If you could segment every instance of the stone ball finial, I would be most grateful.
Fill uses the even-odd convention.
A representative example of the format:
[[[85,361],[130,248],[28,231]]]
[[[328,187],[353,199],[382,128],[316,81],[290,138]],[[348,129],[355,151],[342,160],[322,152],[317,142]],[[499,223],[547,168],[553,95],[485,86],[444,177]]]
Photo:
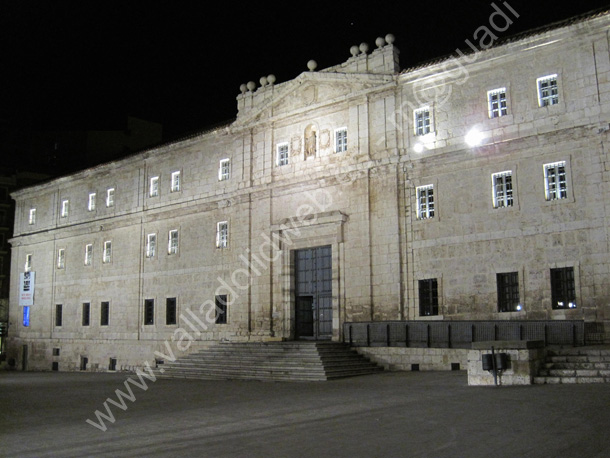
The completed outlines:
[[[361,43],[359,47],[359,49],[361,52],[361,53],[365,54],[367,53],[369,49],[369,45],[366,43]]]
[[[385,39],[382,37],[378,37],[375,42],[377,47],[380,48],[382,48],[386,43]]]
[[[395,40],[395,36],[392,34],[387,34],[385,37],[385,41],[389,44],[393,44]]]
[[[308,69],[313,72],[317,67],[317,62],[314,60],[309,60],[307,64]]]
[[[245,84],[241,84],[240,86],[240,90],[242,94],[245,94],[247,91],[247,85]]]
[[[350,48],[350,52],[353,57],[357,56],[359,52],[359,50],[358,46],[355,45]]]
[[[267,76],[267,80],[270,85],[272,85],[276,82],[276,78],[274,74],[271,74]]]
[[[261,86],[264,87],[266,86],[268,81],[267,82],[267,77],[264,76],[259,79],[259,81]]]
[[[256,83],[253,81],[249,81],[247,84],[247,88],[249,91],[253,91],[256,87]]]

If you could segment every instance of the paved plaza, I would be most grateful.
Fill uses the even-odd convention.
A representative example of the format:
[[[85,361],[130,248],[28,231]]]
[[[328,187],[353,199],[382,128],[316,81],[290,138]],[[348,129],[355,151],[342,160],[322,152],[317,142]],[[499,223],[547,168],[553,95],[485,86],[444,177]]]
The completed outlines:
[[[111,398],[120,406],[116,390],[128,393],[124,383],[129,376],[140,383],[134,375],[113,373],[0,372],[0,457],[233,457],[484,457],[605,458],[610,456],[610,384],[494,387],[468,387],[465,372],[451,372],[390,372],[326,382],[295,383],[177,380],[145,380],[147,391],[129,382],[133,401],[123,398],[123,409],[106,401]],[[99,430],[102,419],[96,417],[95,410],[114,415],[114,423],[105,420],[106,431]],[[99,426],[86,423],[87,418]]]

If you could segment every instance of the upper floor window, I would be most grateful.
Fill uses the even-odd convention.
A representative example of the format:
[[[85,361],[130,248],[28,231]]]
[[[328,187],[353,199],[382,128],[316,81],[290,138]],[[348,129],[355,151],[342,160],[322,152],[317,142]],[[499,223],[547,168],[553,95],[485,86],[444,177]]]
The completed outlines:
[[[507,207],[513,206],[513,196],[512,175],[512,171],[505,171],[503,172],[492,174],[492,181],[493,203],[494,208]]]
[[[106,198],[106,207],[110,207],[114,206],[114,199],[115,189],[113,188],[109,188],[107,189]]]
[[[218,176],[220,181],[228,180],[230,177],[230,159],[226,158],[228,159],[224,159],[220,160]]]
[[[36,210],[35,208],[31,208],[29,211],[28,224],[30,225],[34,225],[36,221]]]
[[[155,176],[150,178],[149,191],[149,197],[154,197],[158,196],[159,191],[158,187],[159,181],[159,176]]]
[[[493,89],[495,90],[488,91],[488,100],[489,118],[495,118],[507,115],[507,107],[506,88]]]
[[[228,222],[225,221],[217,223],[216,246],[219,248],[226,248],[228,245]]]
[[[557,74],[542,77],[537,79],[537,83],[539,106],[542,107],[546,106],[555,105],[559,103],[558,87]]]
[[[112,242],[110,241],[105,241],[103,247],[103,263],[110,263],[112,258],[111,259],[112,253]]]
[[[65,249],[58,249],[57,260],[57,268],[59,269],[63,269],[65,266]]]
[[[424,219],[433,218],[435,211],[434,192],[434,188],[432,184],[424,186],[416,188],[417,200],[417,219]]]
[[[288,165],[289,161],[289,147],[288,143],[282,143],[277,145],[277,165],[280,166]]]
[[[170,230],[168,236],[168,254],[176,254],[178,251],[178,230]]]
[[[427,134],[432,131],[431,124],[430,107],[423,107],[414,111],[414,128],[416,136],[422,136]]]
[[[170,191],[172,192],[176,192],[180,191],[181,187],[181,178],[180,171],[176,171],[171,173],[171,182]]]
[[[347,151],[347,128],[340,128],[335,131],[335,152],[340,153],[338,152],[343,152]]]
[[[61,217],[63,218],[68,216],[69,208],[69,200],[65,199],[63,199],[61,205]]]
[[[546,201],[563,199],[567,198],[566,162],[564,160],[560,162],[552,163],[544,165],[545,189]]]
[[[94,211],[96,207],[96,193],[94,192],[90,192],[88,198],[88,211]]]
[[[85,247],[85,252],[84,265],[89,267],[92,263],[93,249],[93,245],[88,243]]]
[[[26,254],[25,260],[24,271],[26,272],[30,272],[32,268],[32,254]]]
[[[148,234],[147,237],[146,256],[150,258],[154,257],[156,252],[156,234]]]
[[[109,302],[105,301],[101,302],[100,313],[100,325],[103,326],[108,326],[109,324]]]

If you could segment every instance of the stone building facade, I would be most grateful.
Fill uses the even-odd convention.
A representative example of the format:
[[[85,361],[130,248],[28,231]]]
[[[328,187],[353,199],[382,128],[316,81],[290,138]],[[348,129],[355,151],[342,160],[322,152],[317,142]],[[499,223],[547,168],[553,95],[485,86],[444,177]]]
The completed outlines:
[[[32,369],[118,369],[139,366],[163,355],[176,357],[221,340],[342,339],[342,324],[353,321],[462,319],[549,320],[577,319],[596,324],[602,336],[610,337],[609,167],[610,91],[609,14],[603,12],[496,43],[497,20],[464,45],[473,52],[400,71],[398,50],[391,35],[377,41],[375,50],[353,47],[351,58],[337,66],[317,71],[314,66],[294,79],[277,85],[273,76],[242,86],[235,122],[188,138],[15,192],[16,214],[11,267],[10,350],[17,363]],[[24,272],[35,273],[32,305],[21,305]]]

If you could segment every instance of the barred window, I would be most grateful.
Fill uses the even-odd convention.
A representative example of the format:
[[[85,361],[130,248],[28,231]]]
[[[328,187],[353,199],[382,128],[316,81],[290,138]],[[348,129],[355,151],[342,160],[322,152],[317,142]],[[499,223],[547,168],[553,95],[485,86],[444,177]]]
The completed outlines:
[[[509,272],[507,273],[497,273],[497,287],[498,309],[499,312],[512,312],[520,310],[519,281],[518,272]]]
[[[215,298],[215,324],[227,324],[228,320],[227,319],[227,295],[216,295]]]
[[[282,143],[277,145],[277,165],[280,166],[288,165],[289,161],[289,147],[288,143]]]
[[[145,299],[144,304],[144,325],[153,325],[154,323],[154,299]]]
[[[539,100],[539,106],[542,107],[559,104],[557,74],[542,77],[537,79],[538,96]]]
[[[90,303],[83,303],[82,306],[82,326],[89,326],[90,324]]]
[[[56,304],[55,309],[55,326],[60,327],[62,326],[63,316],[63,305],[61,304]]]
[[[167,298],[166,301],[166,325],[175,325],[177,322],[176,316],[177,316],[176,298]]]
[[[553,309],[569,309],[576,308],[575,280],[573,267],[566,267],[562,268],[555,268],[550,270],[551,278],[552,306]]]
[[[507,115],[507,107],[506,88],[493,89],[495,90],[488,91],[489,118],[495,118]]]
[[[512,171],[503,171],[503,172],[492,174],[492,182],[493,204],[494,208],[509,207],[513,206],[513,196],[512,175]]]
[[[417,200],[417,219],[426,219],[433,218],[435,213],[434,190],[433,185],[431,184],[429,185],[423,186],[416,188]]]
[[[416,136],[422,136],[427,134],[431,132],[431,126],[430,107],[423,107],[414,111],[414,127]]]
[[[338,152],[343,152],[347,151],[347,128],[340,128],[335,131],[335,152],[340,153]]]
[[[438,283],[436,278],[432,279],[424,279],[418,281],[420,316],[433,316],[438,315]]]
[[[108,326],[109,324],[109,302],[105,301],[106,302],[101,302],[100,315],[100,325],[103,326]]]
[[[563,199],[567,198],[566,164],[566,162],[564,161],[544,165],[545,189],[546,201]]]

